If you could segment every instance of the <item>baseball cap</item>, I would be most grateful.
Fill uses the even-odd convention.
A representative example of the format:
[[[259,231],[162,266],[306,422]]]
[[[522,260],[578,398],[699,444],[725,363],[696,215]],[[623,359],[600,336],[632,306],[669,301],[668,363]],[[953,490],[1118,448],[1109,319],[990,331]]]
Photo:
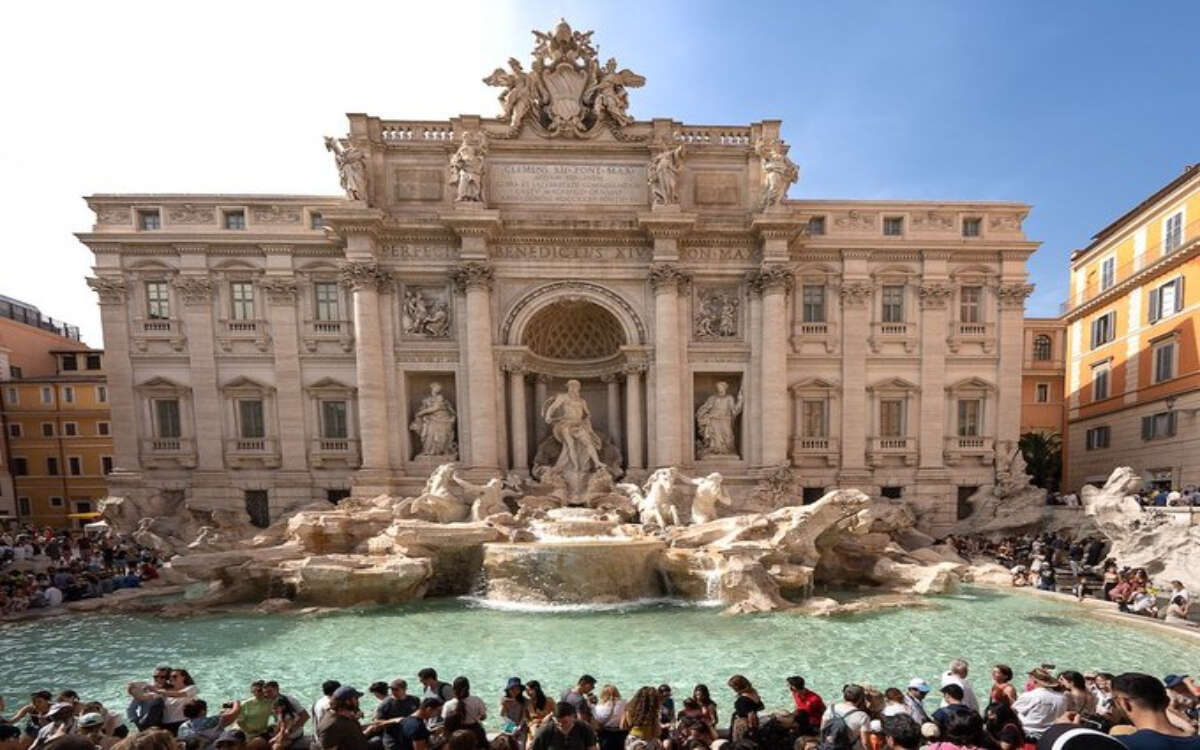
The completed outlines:
[[[505,690],[509,690],[515,687],[524,688],[524,687],[519,677],[514,676],[509,678],[507,682]]]
[[[353,687],[347,685],[343,685],[336,690],[332,695],[332,698],[339,699],[357,698],[362,696],[363,694]]]
[[[930,692],[931,688],[927,681],[920,678],[912,678],[908,684],[908,688],[917,690],[923,693],[927,693]]]
[[[85,728],[96,726],[100,726],[104,723],[104,719],[99,713],[91,712],[82,715],[78,721],[78,727]]]
[[[1169,674],[1164,677],[1163,682],[1165,687],[1169,688],[1173,688],[1179,685],[1183,684],[1184,680],[1188,677],[1187,675]]]
[[[243,744],[246,740],[246,736],[242,731],[234,729],[223,732],[218,738],[215,743],[216,745],[227,744]]]

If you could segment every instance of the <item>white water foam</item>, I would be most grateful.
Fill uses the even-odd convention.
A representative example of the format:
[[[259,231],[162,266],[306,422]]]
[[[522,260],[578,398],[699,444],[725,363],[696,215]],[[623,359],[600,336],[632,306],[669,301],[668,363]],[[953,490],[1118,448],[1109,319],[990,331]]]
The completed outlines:
[[[494,600],[479,596],[469,595],[457,598],[473,607],[516,613],[576,613],[599,612],[619,612],[661,606],[668,606],[684,608],[704,608],[721,606],[723,602],[710,600],[697,601],[670,597],[651,597],[615,602],[576,604],[529,601]]]

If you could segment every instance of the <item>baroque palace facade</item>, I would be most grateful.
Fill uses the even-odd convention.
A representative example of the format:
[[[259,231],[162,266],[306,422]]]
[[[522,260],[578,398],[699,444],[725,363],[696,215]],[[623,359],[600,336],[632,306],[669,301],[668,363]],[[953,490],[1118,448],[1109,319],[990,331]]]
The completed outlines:
[[[515,473],[536,478],[560,448],[545,410],[576,380],[606,463],[626,481],[670,465],[690,474],[721,471],[736,499],[787,483],[810,499],[833,485],[872,488],[915,501],[935,529],[955,521],[959,499],[994,479],[994,463],[1015,448],[1020,425],[1026,259],[1036,247],[1021,231],[1029,207],[1020,203],[788,200],[785,191],[799,176],[774,120],[743,126],[689,126],[666,118],[640,122],[627,115],[628,97],[645,80],[611,60],[601,67],[589,38],[563,24],[540,37],[530,72],[514,60],[484,80],[501,88],[501,117],[462,116],[445,121],[396,121],[352,113],[346,139],[328,139],[346,197],[263,195],[97,195],[87,198],[97,224],[79,237],[95,253],[94,287],[101,303],[116,445],[112,493],[167,493],[200,508],[245,509],[258,521],[304,500],[416,491],[435,466],[454,460],[475,476]]]

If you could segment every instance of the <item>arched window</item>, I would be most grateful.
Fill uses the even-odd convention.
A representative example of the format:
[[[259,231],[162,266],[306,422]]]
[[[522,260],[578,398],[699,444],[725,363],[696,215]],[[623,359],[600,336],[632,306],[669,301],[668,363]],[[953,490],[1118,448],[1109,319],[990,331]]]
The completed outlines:
[[[1047,335],[1041,334],[1034,337],[1033,345],[1033,359],[1040,361],[1050,361],[1052,354],[1052,345],[1051,338]]]

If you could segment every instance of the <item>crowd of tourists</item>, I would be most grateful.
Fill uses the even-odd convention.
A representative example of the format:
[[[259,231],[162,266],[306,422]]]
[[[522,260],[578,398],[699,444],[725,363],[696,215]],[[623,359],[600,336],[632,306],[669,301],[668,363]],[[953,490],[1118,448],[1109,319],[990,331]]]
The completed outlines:
[[[159,578],[159,560],[152,550],[143,547],[126,538],[116,537],[110,534],[71,530],[54,531],[48,527],[40,530],[26,526],[11,528],[0,533],[0,615],[13,614],[32,609],[54,608],[68,602],[105,596],[119,589],[140,587],[145,581]]]
[[[967,661],[955,658],[934,688],[922,677],[884,689],[864,684],[847,684],[833,694],[820,695],[799,676],[785,678],[793,702],[787,711],[767,712],[759,692],[744,675],[734,675],[725,682],[724,707],[703,683],[679,699],[668,684],[638,687],[626,699],[618,688],[585,674],[554,699],[538,681],[511,677],[491,704],[476,694],[466,676],[445,683],[432,667],[420,670],[414,691],[403,678],[371,684],[367,692],[377,700],[370,714],[364,708],[362,691],[334,680],[323,682],[322,695],[309,705],[284,691],[276,681],[253,681],[247,697],[222,703],[212,711],[187,669],[159,667],[149,681],[128,684],[129,704],[123,715],[97,702],[85,702],[72,690],[34,692],[29,703],[0,721],[0,750],[436,750],[659,750],[871,750],[927,747],[933,750],[987,750],[1101,748],[1144,750],[1200,750],[1197,713],[1200,684],[1184,674],[1167,675],[1163,680],[1141,673],[1058,671],[1049,663],[1031,669],[1020,685],[1012,668],[999,663],[990,670],[991,686],[977,694]]]
[[[1144,489],[1131,495],[1144,507],[1193,507],[1200,506],[1200,487],[1193,485],[1187,485],[1180,489],[1174,489],[1163,487],[1156,487]],[[1071,507],[1081,507],[1082,503],[1079,494],[1075,492],[1049,492],[1046,497],[1047,504]]]

